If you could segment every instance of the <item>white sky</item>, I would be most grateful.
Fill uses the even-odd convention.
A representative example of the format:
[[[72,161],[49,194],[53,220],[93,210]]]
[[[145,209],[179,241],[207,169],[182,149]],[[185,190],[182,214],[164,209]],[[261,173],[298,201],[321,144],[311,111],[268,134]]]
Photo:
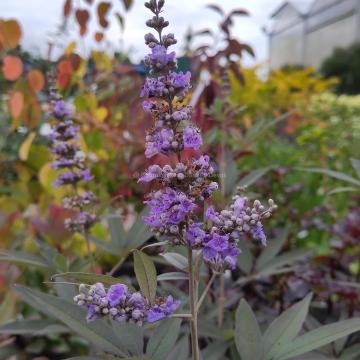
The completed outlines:
[[[236,17],[236,24],[233,29],[233,34],[240,40],[248,43],[254,47],[257,56],[256,63],[263,62],[267,60],[267,38],[261,28],[269,24],[269,15],[284,1],[280,0],[167,0],[165,6],[165,16],[170,22],[169,32],[174,32],[179,42],[178,49],[184,45],[184,36],[190,25],[195,31],[207,27],[215,29],[220,16],[211,10],[205,8],[205,4],[214,3],[220,5],[227,11],[236,8],[245,8],[251,13],[251,17],[247,18],[241,17]],[[0,0],[0,17],[5,18],[15,18],[20,21],[24,31],[22,43],[24,48],[36,54],[46,55],[47,49],[47,42],[51,34],[55,34],[57,25],[61,24],[63,0]],[[143,5],[144,0],[134,0],[135,2],[129,13],[126,14],[125,32],[121,33],[117,22],[113,16],[108,17],[112,23],[108,31],[109,44],[98,45],[93,43],[92,36],[97,27],[96,22],[96,16],[92,16],[91,32],[80,45],[79,50],[83,54],[88,52],[90,48],[99,47],[104,50],[122,49],[131,51],[132,57],[135,61],[139,61],[147,51],[143,39],[143,34],[149,30],[143,23],[150,17],[149,12]],[[77,39],[74,25],[71,34],[60,39],[58,43],[64,46],[69,43],[72,38]],[[114,5],[124,14],[121,4],[121,0],[113,0]],[[245,59],[246,64],[250,65],[254,63],[249,59]],[[84,0],[77,0],[76,2],[86,6]]]

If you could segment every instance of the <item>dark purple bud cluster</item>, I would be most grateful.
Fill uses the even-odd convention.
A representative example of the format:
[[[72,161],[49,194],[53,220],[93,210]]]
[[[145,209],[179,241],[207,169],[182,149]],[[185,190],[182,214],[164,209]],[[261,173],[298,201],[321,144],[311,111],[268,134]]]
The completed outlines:
[[[133,323],[140,326],[145,322],[152,323],[163,319],[171,315],[179,306],[180,302],[175,300],[170,296],[163,298],[157,298],[154,304],[150,304],[148,300],[142,296],[140,292],[131,292],[125,284],[119,284],[112,285],[107,291],[102,283],[96,283],[89,288],[82,283],[79,287],[79,294],[74,297],[74,301],[80,306],[85,307],[87,311],[87,321],[92,321],[104,317],[109,317],[116,321]]]
[[[73,186],[76,193],[76,185],[80,182],[87,182],[93,179],[91,174],[85,163],[85,154],[82,152],[78,142],[80,128],[74,122],[72,118],[73,114],[73,108],[63,100],[54,92],[52,94],[53,99],[52,104],[52,116],[56,119],[56,123],[52,127],[52,131],[48,137],[52,144],[52,153],[55,154],[55,159],[51,165],[53,169],[60,170],[54,183],[54,187],[69,185]],[[83,210],[85,207],[95,202],[96,198],[92,192],[88,191],[83,194],[76,194],[73,196],[68,196],[63,199],[63,204],[65,208],[76,211],[77,215],[73,218],[69,218],[65,220],[65,225],[68,230],[82,232],[87,231],[97,220],[96,215]]]
[[[191,73],[176,72],[176,56],[174,52],[169,52],[168,48],[176,42],[173,34],[163,35],[162,31],[169,23],[159,16],[165,1],[152,0],[144,4],[155,14],[146,24],[157,31],[158,37],[150,33],[145,36],[145,42],[152,52],[145,58],[145,63],[150,69],[150,74],[141,90],[141,97],[148,97],[143,103],[144,111],[152,116],[154,125],[147,135],[145,156],[149,158],[157,154],[169,155],[176,154],[179,161],[175,167],[166,164],[163,168],[153,164],[138,181],[143,182],[159,181],[163,186],[160,190],[151,193],[145,202],[150,208],[150,214],[143,219],[155,233],[167,236],[174,244],[179,244],[202,250],[203,258],[215,271],[223,271],[228,268],[235,268],[236,258],[240,251],[237,245],[238,239],[242,234],[247,233],[265,245],[266,241],[261,220],[271,215],[276,206],[271,199],[267,210],[257,200],[252,207],[248,206],[248,199],[238,195],[230,209],[218,213],[212,208],[208,209],[204,223],[196,221],[196,211],[203,208],[203,202],[218,189],[218,184],[210,179],[214,172],[207,154],[185,164],[181,160],[183,149],[199,150],[202,145],[202,139],[199,129],[191,123],[192,108],[183,102],[190,88]]]

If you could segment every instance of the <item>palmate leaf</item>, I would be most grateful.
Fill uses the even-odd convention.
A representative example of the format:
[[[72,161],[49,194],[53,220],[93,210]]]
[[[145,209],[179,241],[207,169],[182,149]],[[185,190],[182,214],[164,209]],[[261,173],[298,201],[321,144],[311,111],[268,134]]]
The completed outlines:
[[[269,360],[272,359],[274,354],[278,353],[279,349],[280,349],[294,339],[299,333],[306,318],[308,312],[312,294],[309,294],[301,301],[295,304],[273,321],[264,333],[264,348],[265,360]]]
[[[172,348],[171,352],[167,355],[166,360],[188,360],[189,358],[189,351],[190,353],[189,345],[189,341],[187,336],[183,336],[183,337],[179,339],[175,346]]]
[[[356,318],[337,322],[332,324],[326,325],[311,331],[282,346],[275,355],[274,360],[286,360],[304,354],[328,344],[345,336],[347,336],[355,332],[360,331],[360,318]]]
[[[261,360],[263,356],[263,350],[262,335],[254,313],[245,299],[242,299],[236,312],[235,333],[235,343],[242,360]]]
[[[116,355],[125,356],[127,355],[126,349],[122,348],[122,345],[117,336],[110,325],[108,325],[104,320],[99,320],[91,323],[87,323],[85,317],[85,312],[78,306],[70,302],[45,293],[18,285],[15,285],[14,288],[24,301],[39,311],[48,315],[64,323],[71,329],[103,350],[112,353]]]
[[[146,351],[146,355],[153,360],[164,360],[174,346],[178,337],[180,329],[181,323],[181,319],[172,318],[168,318],[168,319],[161,321],[160,325],[156,329],[152,336],[150,337],[148,345]]]
[[[350,157],[351,164],[354,169],[355,170],[358,177],[360,178],[360,161],[359,159],[351,158]]]
[[[134,269],[137,281],[141,290],[142,294],[152,303],[154,302],[156,296],[157,284],[157,277],[156,270],[155,266],[150,257],[141,251],[135,250],[133,254],[134,256]]]
[[[177,280],[188,280],[188,275],[182,272],[171,272],[167,273],[164,273],[157,276],[157,280],[160,281],[165,281],[172,280],[170,281]]]

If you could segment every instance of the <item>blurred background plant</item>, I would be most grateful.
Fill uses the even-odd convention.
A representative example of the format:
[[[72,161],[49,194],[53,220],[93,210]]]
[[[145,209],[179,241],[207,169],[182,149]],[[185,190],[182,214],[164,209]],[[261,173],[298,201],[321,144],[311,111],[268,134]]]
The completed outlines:
[[[60,359],[89,354],[88,340],[100,347],[96,333],[82,333],[83,327],[61,322],[62,313],[55,319],[41,313],[41,304],[28,294],[20,296],[10,287],[15,282],[70,300],[75,292],[74,287],[63,282],[77,282],[114,281],[107,274],[113,275],[127,283],[134,283],[131,250],[161,241],[148,232],[141,219],[143,196],[147,189],[138,186],[136,179],[149,164],[143,155],[143,139],[147,125],[137,96],[145,75],[143,64],[133,64],[127,53],[108,54],[94,49],[87,58],[80,57],[78,49],[83,35],[93,30],[95,42],[107,44],[106,31],[113,20],[126,27],[126,11],[131,10],[132,1],[128,0],[119,3],[86,1],[84,5],[66,0],[63,9],[63,21],[59,34],[75,23],[79,32],[79,41],[63,45],[62,55],[55,61],[35,57],[21,49],[22,27],[16,20],[0,19],[0,232],[1,236],[0,267],[0,323],[0,359],[14,355],[26,359],[38,357]],[[323,64],[320,72],[310,68],[286,67],[263,76],[263,65],[245,69],[241,61],[244,53],[255,55],[250,46],[236,38],[231,30],[234,22],[247,15],[245,9],[237,9],[227,14],[216,4],[210,6],[220,17],[219,29],[202,29],[189,32],[184,55],[180,60],[180,70],[194,69],[195,75],[191,104],[194,108],[194,120],[204,133],[206,150],[217,163],[221,174],[221,190],[214,198],[221,205],[228,204],[237,186],[251,186],[250,198],[272,197],[279,204],[279,212],[270,222],[269,246],[265,250],[245,241],[236,271],[224,275],[221,286],[212,286],[200,316],[200,344],[207,359],[238,359],[232,323],[237,303],[244,296],[255,313],[262,328],[266,328],[277,315],[312,291],[314,295],[305,329],[310,330],[318,325],[359,315],[360,164],[360,96],[357,88],[358,46],[337,52]],[[51,156],[46,136],[49,132],[47,72],[56,70],[57,84],[63,96],[75,105],[76,121],[81,127],[81,146],[90,161],[94,178],[91,189],[99,199],[98,214],[102,220],[92,228],[91,238],[97,276],[85,277],[91,266],[85,259],[86,247],[81,235],[68,233],[62,224],[68,213],[61,206],[62,191],[53,187],[55,172],[50,168]],[[144,249],[156,264],[161,291],[172,294],[186,302],[183,255],[175,249],[165,257],[161,256],[164,248],[161,244]],[[359,353],[359,337],[352,336],[335,343],[314,358],[358,359]],[[187,359],[189,354],[186,338],[186,329],[182,328],[173,352],[166,359]],[[90,28],[89,17],[95,15],[98,21],[95,29]],[[219,324],[218,297],[222,299],[222,318]],[[49,53],[59,45],[60,37],[49,46]],[[194,38],[201,39],[205,43],[194,47]],[[203,268],[204,287],[208,274],[207,269]],[[60,274],[53,283],[49,284],[51,275]]]

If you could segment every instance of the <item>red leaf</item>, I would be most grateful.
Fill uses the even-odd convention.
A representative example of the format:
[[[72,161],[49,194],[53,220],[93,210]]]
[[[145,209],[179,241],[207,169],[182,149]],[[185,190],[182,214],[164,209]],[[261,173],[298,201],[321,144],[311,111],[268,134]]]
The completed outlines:
[[[107,13],[109,10],[111,6],[111,3],[107,2],[101,2],[98,6],[97,10],[99,22],[100,24],[103,28],[107,28],[109,24],[105,17],[106,17]]]
[[[64,4],[63,11],[63,13],[64,17],[68,17],[70,15],[72,4],[72,0],[66,0]]]
[[[77,11],[76,9],[75,16],[77,21],[80,27],[80,35],[83,36],[84,36],[87,31],[87,25],[90,16],[88,11],[84,9],[78,9]]]

